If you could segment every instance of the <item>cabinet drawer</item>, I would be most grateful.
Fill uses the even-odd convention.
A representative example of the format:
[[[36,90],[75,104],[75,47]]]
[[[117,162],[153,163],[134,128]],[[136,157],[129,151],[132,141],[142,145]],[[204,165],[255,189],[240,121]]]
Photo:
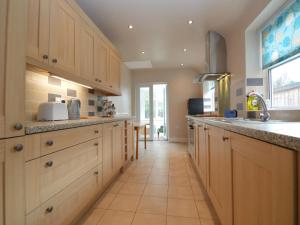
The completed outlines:
[[[68,225],[78,219],[81,215],[91,204],[94,200],[96,196],[97,188],[97,175],[94,175],[98,168],[94,168],[80,178],[69,186],[64,190],[56,195],[48,201],[28,215],[26,218],[26,225]]]
[[[28,213],[50,198],[55,194],[59,192],[87,172],[98,165],[98,139],[94,139],[89,141],[43,157],[26,163],[26,195],[27,201],[26,212]]]
[[[94,126],[90,126],[78,128],[70,129],[59,131],[57,131],[41,134],[41,155],[46,155],[65,148],[70,147],[83,142],[100,137],[101,135],[102,137],[102,126],[96,125]]]

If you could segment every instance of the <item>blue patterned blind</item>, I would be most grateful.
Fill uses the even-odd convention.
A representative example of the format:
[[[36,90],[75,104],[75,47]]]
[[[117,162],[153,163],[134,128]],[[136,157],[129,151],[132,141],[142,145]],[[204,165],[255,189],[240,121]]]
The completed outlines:
[[[264,69],[283,61],[290,57],[300,53],[300,0],[296,0],[279,14],[262,32],[262,64]]]

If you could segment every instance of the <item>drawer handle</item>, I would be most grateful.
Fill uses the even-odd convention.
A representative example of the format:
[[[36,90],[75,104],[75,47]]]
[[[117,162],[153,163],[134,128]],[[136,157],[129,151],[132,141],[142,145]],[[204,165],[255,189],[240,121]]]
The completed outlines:
[[[98,143],[94,143],[94,146],[98,146],[99,144]]]
[[[224,137],[222,138],[224,142],[225,141],[229,140],[229,137],[222,136]]]
[[[98,134],[99,132],[99,130],[95,130],[95,134]]]
[[[120,124],[115,124],[114,127],[118,127],[119,125]]]
[[[112,88],[112,85],[111,85],[108,87]]]
[[[43,59],[46,59],[44,60],[48,59],[48,55],[44,54],[46,55],[43,55]]]
[[[48,161],[47,163],[46,161],[45,167],[52,167],[53,165],[53,161]]]
[[[23,150],[23,145],[21,144],[17,144],[14,148],[16,152],[19,152]]]
[[[94,175],[98,175],[99,173],[100,172],[96,171],[95,170]]]
[[[23,129],[23,125],[20,123],[16,123],[14,127],[16,131],[17,130],[22,130]]]
[[[53,59],[52,61],[53,63],[57,63],[59,61],[57,59]]]
[[[97,81],[101,83],[102,81],[103,80],[99,80]]]
[[[47,213],[51,213],[53,210],[54,209],[53,206],[51,206],[47,208],[45,212]]]
[[[49,140],[45,143],[49,146],[53,146],[54,142],[51,140]]]
[[[204,129],[205,131],[209,130],[209,129],[205,127]]]

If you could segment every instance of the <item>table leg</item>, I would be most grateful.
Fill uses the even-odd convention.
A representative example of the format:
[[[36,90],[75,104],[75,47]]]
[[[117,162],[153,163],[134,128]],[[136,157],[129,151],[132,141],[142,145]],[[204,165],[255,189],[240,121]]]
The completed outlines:
[[[137,128],[135,129],[136,133],[136,157],[137,161],[138,159],[139,155],[138,157],[139,145],[139,139],[138,141],[139,133],[139,128]]]
[[[144,128],[144,148],[147,149],[147,143],[146,145],[147,139],[146,141],[147,137],[147,133],[146,135],[147,130],[146,129],[146,125]]]

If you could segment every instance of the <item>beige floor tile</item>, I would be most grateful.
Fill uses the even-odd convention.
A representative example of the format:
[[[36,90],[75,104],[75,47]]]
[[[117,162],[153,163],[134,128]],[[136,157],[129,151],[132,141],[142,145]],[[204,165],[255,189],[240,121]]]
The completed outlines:
[[[119,194],[123,194],[138,195],[142,195],[144,191],[145,185],[146,184],[132,183],[127,183],[123,185],[119,192]]]
[[[176,217],[174,216],[168,216],[167,219],[167,225],[203,225],[200,222],[200,220],[195,218]]]
[[[113,210],[106,210],[106,211],[99,224],[96,225],[131,225],[132,222],[134,217],[134,213],[130,212],[119,211]]]
[[[184,186],[191,186],[191,184],[189,178],[186,176],[169,176],[169,185]]]
[[[125,183],[121,181],[116,181],[108,188],[107,192],[113,194],[118,194],[118,193],[122,187],[122,185],[123,187]]]
[[[157,184],[168,185],[168,176],[164,175],[166,176],[158,175],[151,175],[150,177],[149,175],[148,183],[151,184]]]
[[[139,168],[136,168],[129,171],[131,174],[145,174],[149,175],[151,173],[152,169],[148,167],[143,168],[143,167]]]
[[[207,219],[212,219],[216,218],[216,214],[215,216],[214,214],[210,209],[208,203],[204,201],[197,201],[196,203],[199,215],[200,218]]]
[[[106,209],[107,209],[114,199],[115,199],[116,195],[117,194],[113,194],[107,193],[105,194],[103,195],[105,196],[103,196],[98,200],[96,206],[95,204],[95,208]]]
[[[132,183],[147,183],[149,175],[141,174],[134,174],[130,176],[129,177],[127,181],[127,182]]]
[[[123,182],[127,182],[129,177],[130,177],[130,173],[126,171],[118,178],[118,180]]]
[[[194,201],[195,200],[179,199],[174,199],[170,198],[169,197],[168,202],[167,214],[171,216],[178,216],[185,217],[198,218],[198,214],[196,205]]]
[[[201,225],[219,225],[221,224],[216,221],[217,220],[205,219],[200,219],[201,223]]]
[[[190,186],[180,186],[170,185],[168,191],[168,197],[171,198],[175,198],[190,199],[194,199],[194,195],[192,190]]]
[[[132,225],[166,225],[166,217],[167,216],[163,215],[145,214],[137,213],[133,221]]]
[[[203,190],[197,186],[194,186],[193,184],[192,188],[194,196],[194,199],[197,200],[206,200],[207,196]]]
[[[85,220],[81,223],[79,224],[82,225],[97,225],[100,220],[104,215],[105,214],[105,210],[103,209],[94,209],[93,211],[86,216]]]
[[[108,208],[108,209],[115,210],[134,211],[132,212],[136,211],[138,205],[140,200],[140,196],[132,195],[117,195],[115,199],[113,201]]]
[[[186,171],[187,170],[181,169],[176,169],[174,170],[170,169],[169,174],[169,176],[175,176],[184,177],[188,177],[188,175]]]
[[[148,196],[161,197],[167,197],[168,195],[168,187],[167,185],[151,184],[147,184],[144,191],[144,196]]]
[[[164,175],[162,176],[167,175],[169,174],[169,169],[167,168],[153,168],[151,174],[151,175],[155,175],[153,176],[158,175]]]
[[[137,212],[142,213],[156,214],[160,214],[165,215],[167,210],[167,199],[165,198],[151,197],[143,196],[139,204]]]

